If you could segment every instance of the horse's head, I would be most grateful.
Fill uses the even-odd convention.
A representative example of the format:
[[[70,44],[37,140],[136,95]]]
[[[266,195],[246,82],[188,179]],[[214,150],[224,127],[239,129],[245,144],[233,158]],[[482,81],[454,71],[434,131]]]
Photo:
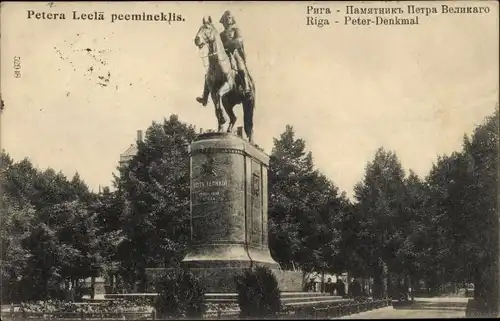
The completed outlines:
[[[203,22],[202,25],[199,29],[195,37],[194,42],[197,47],[201,49],[204,45],[213,43],[216,40],[217,32],[216,28],[213,26],[211,17],[209,16],[203,18]]]

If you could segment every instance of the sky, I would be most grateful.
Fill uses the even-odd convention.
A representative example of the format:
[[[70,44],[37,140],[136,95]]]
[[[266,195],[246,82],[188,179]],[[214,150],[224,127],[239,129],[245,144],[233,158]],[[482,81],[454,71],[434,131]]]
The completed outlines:
[[[235,3],[231,2],[196,3],[134,2],[112,3],[101,2],[47,3],[39,2],[1,3],[1,93],[6,107],[0,118],[1,147],[17,161],[27,157],[41,169],[51,167],[71,177],[76,171],[95,192],[99,186],[110,185],[120,156],[135,140],[137,130],[146,130],[151,123],[176,114],[183,121],[205,129],[217,127],[213,104],[203,107],[194,100],[202,92],[205,66],[193,41],[203,16],[210,15],[220,31],[219,19],[226,8],[232,11],[244,37],[248,68],[257,86],[257,104],[254,119],[255,142],[270,154],[274,137],[278,137],[288,123],[293,125],[297,136],[305,140],[317,167],[351,197],[354,185],[363,178],[366,163],[372,160],[379,146],[395,152],[405,168],[425,177],[437,157],[460,149],[464,133],[469,133],[493,112],[498,100],[499,81],[498,74],[498,2],[482,1],[481,5],[490,7],[489,14],[437,14],[419,17],[420,24],[413,26],[355,26],[343,24],[347,5],[362,7],[391,6],[405,8],[410,2],[378,3],[344,2],[318,3],[315,7],[328,7],[333,14],[322,16],[329,19],[330,26],[305,26],[308,2]],[[179,13],[186,21],[178,22],[110,21],[112,13]],[[28,11],[66,13],[66,20],[28,19]],[[82,13],[104,12],[105,21],[72,20],[72,10]],[[14,78],[13,57],[20,57],[21,78]],[[237,126],[242,126],[242,108],[236,106]],[[461,6],[478,5],[478,2],[460,2]],[[420,2],[437,8],[440,3]]]

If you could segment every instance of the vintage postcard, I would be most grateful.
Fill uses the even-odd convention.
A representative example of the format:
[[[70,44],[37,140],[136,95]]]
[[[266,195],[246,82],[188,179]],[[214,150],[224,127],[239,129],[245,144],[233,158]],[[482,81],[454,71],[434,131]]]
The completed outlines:
[[[499,218],[498,214],[499,2],[485,1],[313,1],[121,2],[43,2],[3,1],[0,6],[1,108],[0,115],[1,319],[111,320],[168,319],[407,318],[497,316],[500,311]]]

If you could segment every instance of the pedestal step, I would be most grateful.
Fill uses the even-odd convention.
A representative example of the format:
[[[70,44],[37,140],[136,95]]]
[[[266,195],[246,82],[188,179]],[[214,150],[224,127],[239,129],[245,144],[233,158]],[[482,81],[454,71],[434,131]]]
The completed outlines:
[[[151,298],[153,299],[159,294],[155,293],[115,293],[113,294],[106,294],[105,293],[104,298],[109,300],[118,299],[129,300],[147,298]]]
[[[208,267],[204,268],[189,268],[190,272],[201,279],[207,288],[207,291],[213,293],[236,293],[236,284],[235,277],[240,276],[245,272],[246,268],[244,267],[227,267],[223,268],[219,267]],[[317,292],[303,292],[303,276],[301,271],[289,271],[271,268],[271,270],[276,277],[280,290],[284,293],[307,293],[311,295],[325,295]],[[154,284],[164,273],[175,273],[179,270],[176,268],[147,268],[146,273],[149,284]],[[147,289],[147,292],[152,292],[156,290],[152,286]]]
[[[107,298],[101,297],[103,298],[96,298],[92,299],[89,297],[84,297],[86,296],[82,297],[82,301],[84,302],[91,303],[99,303],[109,301],[113,301],[113,299],[111,298]]]

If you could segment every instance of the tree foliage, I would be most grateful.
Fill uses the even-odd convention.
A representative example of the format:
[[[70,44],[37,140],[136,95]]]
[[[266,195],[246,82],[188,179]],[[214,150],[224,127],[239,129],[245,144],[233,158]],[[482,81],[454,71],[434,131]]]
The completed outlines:
[[[174,266],[183,258],[190,233],[189,217],[190,213],[189,204],[190,200],[189,161],[188,146],[195,136],[195,128],[179,121],[176,115],[172,115],[169,119],[165,119],[162,123],[154,123],[147,129],[144,142],[139,142],[137,155],[131,160],[127,167],[120,168],[120,177],[116,180],[119,187],[119,194],[124,200],[124,207],[122,211],[121,228],[123,238],[117,250],[117,259],[120,263],[122,276],[130,284],[140,281],[143,292],[145,285],[145,268],[149,267]]]
[[[318,170],[314,168],[312,153],[307,151],[304,139],[296,138],[293,126],[287,126],[279,139],[274,139],[274,147],[271,154],[269,173],[269,229],[270,233],[269,242],[271,252],[274,258],[286,269],[295,269],[300,268],[305,271],[322,271],[340,268],[337,263],[340,256],[339,241],[339,218],[347,202],[345,195],[338,195],[338,188],[324,175]]]
[[[52,168],[42,171],[34,167],[28,158],[15,163],[6,153],[2,153],[0,180],[2,193],[1,198],[1,206],[3,210],[0,230],[2,249],[2,282],[3,286],[2,299],[6,301],[30,300],[61,296],[61,284],[75,283],[80,279],[95,275],[96,267],[100,262],[99,250],[95,241],[96,235],[93,212],[88,209],[94,197],[77,173],[70,181],[61,173],[56,173]]]
[[[373,161],[368,163],[363,181],[356,185],[354,210],[350,220],[354,230],[349,239],[354,242],[350,268],[358,273],[374,278],[375,283],[380,283],[382,289],[375,289],[376,295],[382,295],[394,280],[405,283],[412,282],[415,289],[417,280],[425,280],[428,287],[437,292],[447,283],[475,282],[475,295],[485,300],[496,297],[495,288],[498,268],[495,259],[498,252],[497,182],[498,166],[498,110],[475,129],[472,135],[464,137],[462,150],[438,157],[427,176],[421,180],[412,170],[406,176],[395,153],[379,149],[376,153]]]

